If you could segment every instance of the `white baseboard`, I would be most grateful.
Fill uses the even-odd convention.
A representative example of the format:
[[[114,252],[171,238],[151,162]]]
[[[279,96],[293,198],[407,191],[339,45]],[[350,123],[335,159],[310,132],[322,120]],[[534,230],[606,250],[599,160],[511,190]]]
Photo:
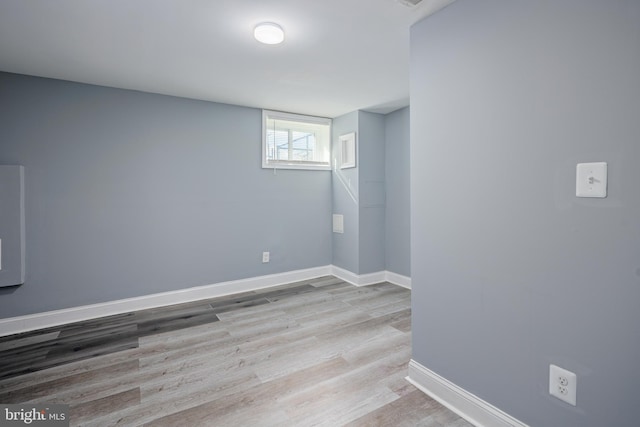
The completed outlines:
[[[360,275],[354,273],[345,269],[332,265],[331,267],[332,275],[333,275],[347,282],[356,286],[364,286],[371,285],[377,283],[384,282],[386,279],[385,272],[383,271]]]
[[[260,289],[306,280],[331,274],[331,265],[319,267],[225,282],[214,284],[113,301],[16,317],[0,319],[0,336],[4,336],[69,323],[134,311],[194,301],[201,299],[213,298],[237,293]]]
[[[462,388],[435,373],[414,360],[410,360],[407,380],[425,393],[477,427],[529,427],[518,420]]]
[[[341,268],[331,264],[331,274],[336,277],[353,285],[358,286],[362,286],[359,283],[359,277],[358,275],[347,270]]]
[[[388,271],[385,271],[385,280],[398,286],[405,287],[403,288],[411,289],[411,279],[412,278]]]
[[[409,289],[411,289],[411,278],[387,271],[382,271],[360,275],[354,273],[345,269],[332,265],[331,268],[332,273],[331,274],[343,280],[356,286],[365,286],[387,281],[396,285]]]
[[[357,275],[347,270],[331,265],[318,267],[213,284],[119,300],[15,317],[0,319],[0,336],[8,335],[101,317],[120,314],[128,312],[217,297],[271,287],[310,279],[328,275],[333,275],[347,282],[357,286],[364,286],[387,281],[410,289],[411,279],[407,277],[385,271],[362,275]]]

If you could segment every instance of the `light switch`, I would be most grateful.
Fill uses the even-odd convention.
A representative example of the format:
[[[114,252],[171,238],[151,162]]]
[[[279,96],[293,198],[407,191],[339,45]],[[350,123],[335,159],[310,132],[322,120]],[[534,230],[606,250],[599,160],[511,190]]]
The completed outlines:
[[[607,162],[598,162],[596,163],[582,163],[577,165],[576,182],[576,196],[581,197],[605,198],[607,195]]]

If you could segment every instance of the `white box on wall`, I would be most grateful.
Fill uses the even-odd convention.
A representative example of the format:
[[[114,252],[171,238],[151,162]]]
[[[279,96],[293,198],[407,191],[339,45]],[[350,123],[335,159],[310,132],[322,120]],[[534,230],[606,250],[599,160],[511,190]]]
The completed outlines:
[[[344,233],[344,219],[342,214],[333,214],[333,232],[336,233]]]

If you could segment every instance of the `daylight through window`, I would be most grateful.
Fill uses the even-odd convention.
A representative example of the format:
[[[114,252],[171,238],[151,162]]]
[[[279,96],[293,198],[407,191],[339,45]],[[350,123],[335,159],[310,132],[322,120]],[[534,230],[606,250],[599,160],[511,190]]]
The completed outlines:
[[[331,123],[330,119],[279,112],[263,110],[263,135],[262,154],[263,160],[262,164],[264,168],[305,169],[330,170],[330,130]]]

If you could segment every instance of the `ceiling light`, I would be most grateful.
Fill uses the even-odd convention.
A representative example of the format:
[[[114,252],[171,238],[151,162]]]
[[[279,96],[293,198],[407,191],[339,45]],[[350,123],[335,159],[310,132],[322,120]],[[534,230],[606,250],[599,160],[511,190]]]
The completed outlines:
[[[254,37],[260,42],[266,44],[278,44],[284,42],[284,32],[282,28],[278,25],[274,23],[261,23],[256,26],[254,30]]]

